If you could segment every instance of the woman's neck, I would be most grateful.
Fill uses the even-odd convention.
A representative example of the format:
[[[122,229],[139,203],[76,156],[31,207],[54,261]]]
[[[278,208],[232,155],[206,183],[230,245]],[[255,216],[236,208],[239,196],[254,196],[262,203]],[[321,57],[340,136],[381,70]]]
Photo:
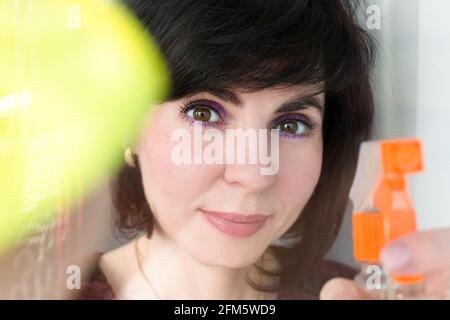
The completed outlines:
[[[138,239],[138,250],[141,252],[143,277],[151,283],[147,283],[156,298],[167,299],[258,299],[262,294],[249,285],[246,280],[246,275],[248,272],[252,279],[259,279],[254,266],[247,267],[239,269],[234,269],[203,264],[198,261],[181,248],[173,241],[160,235],[156,231],[150,239],[143,237]]]

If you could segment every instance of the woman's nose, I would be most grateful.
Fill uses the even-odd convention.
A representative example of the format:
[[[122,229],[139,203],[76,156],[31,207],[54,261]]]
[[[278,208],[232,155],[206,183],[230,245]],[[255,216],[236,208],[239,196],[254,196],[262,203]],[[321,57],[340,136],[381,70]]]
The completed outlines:
[[[246,163],[242,164],[238,163],[231,164],[225,164],[224,180],[228,183],[236,185],[240,185],[245,188],[254,193],[258,193],[262,192],[267,189],[273,184],[275,180],[276,174],[264,174],[266,167],[260,164],[252,164]]]
[[[226,135],[226,146],[224,152],[226,161],[225,162],[224,180],[231,184],[238,184],[254,193],[258,193],[263,191],[270,187],[274,182],[279,165],[279,148],[278,135],[272,134],[270,130],[262,129],[259,123],[253,123],[254,119],[252,123],[241,124],[237,130],[232,132],[236,135]]]

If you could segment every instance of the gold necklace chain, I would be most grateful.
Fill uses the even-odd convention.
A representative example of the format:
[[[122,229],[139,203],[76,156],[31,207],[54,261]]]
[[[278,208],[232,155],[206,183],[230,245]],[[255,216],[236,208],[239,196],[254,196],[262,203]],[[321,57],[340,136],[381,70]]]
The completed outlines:
[[[148,285],[151,289],[158,300],[162,300],[162,299],[158,294],[156,290],[153,286],[150,280],[147,276],[143,267],[142,262],[142,257],[139,250],[138,245],[138,240],[137,238],[134,242],[135,255],[139,269],[140,272],[143,278],[144,278]],[[261,292],[257,292],[257,300],[264,300],[265,298],[265,293]],[[262,259],[262,267],[264,266],[263,262],[264,260],[264,256]],[[261,281],[261,276],[260,279]]]
[[[137,262],[140,272],[142,276],[145,280],[151,289],[158,300],[161,300],[161,297],[160,297],[147,276],[143,268],[141,261],[141,257],[140,252],[138,246],[138,239],[136,239],[134,244],[135,250],[135,254]]]

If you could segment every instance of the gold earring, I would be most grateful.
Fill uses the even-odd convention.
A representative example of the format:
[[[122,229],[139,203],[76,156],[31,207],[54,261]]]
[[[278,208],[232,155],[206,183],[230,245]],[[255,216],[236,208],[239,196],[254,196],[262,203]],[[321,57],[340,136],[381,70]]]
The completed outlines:
[[[125,162],[131,167],[136,167],[136,164],[134,155],[130,147],[127,147],[124,153]]]

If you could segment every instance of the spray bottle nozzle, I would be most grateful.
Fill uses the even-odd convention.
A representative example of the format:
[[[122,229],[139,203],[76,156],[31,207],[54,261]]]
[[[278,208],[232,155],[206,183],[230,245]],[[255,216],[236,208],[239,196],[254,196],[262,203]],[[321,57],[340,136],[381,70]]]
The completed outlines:
[[[354,182],[350,193],[350,197],[353,203],[353,230],[354,252],[355,259],[364,263],[380,264],[380,250],[391,241],[407,233],[416,231],[415,212],[408,195],[405,174],[418,172],[423,170],[422,150],[420,141],[416,139],[405,139],[403,140],[386,140],[365,142],[361,145],[357,170]]]

